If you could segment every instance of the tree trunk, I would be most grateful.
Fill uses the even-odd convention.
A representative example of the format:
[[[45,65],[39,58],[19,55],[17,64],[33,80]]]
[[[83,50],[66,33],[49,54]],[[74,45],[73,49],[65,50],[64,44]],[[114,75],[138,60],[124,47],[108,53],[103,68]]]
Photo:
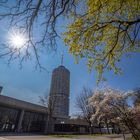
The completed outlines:
[[[132,122],[128,121],[130,120],[126,120],[124,121],[130,132],[135,140],[140,140],[140,139],[137,133],[136,133],[134,128],[136,127],[132,126],[135,124],[132,125]]]
[[[94,133],[94,127],[93,126],[91,127],[92,133],[93,135]]]
[[[123,139],[125,140],[125,135],[123,130]]]
[[[115,124],[113,122],[112,125],[112,129],[113,127],[112,131],[113,135],[115,133],[116,134]]]
[[[109,127],[106,119],[105,123],[107,128],[108,134],[110,134]]]
[[[100,134],[102,134],[101,125],[101,123],[99,123]]]

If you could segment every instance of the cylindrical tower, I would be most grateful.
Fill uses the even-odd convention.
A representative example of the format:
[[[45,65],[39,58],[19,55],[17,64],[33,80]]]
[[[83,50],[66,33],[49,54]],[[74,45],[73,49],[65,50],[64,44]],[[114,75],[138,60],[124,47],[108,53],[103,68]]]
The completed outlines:
[[[57,117],[64,118],[68,118],[69,116],[69,102],[70,86],[70,74],[69,70],[64,67],[65,66],[62,66],[62,65],[57,68],[53,70],[51,83],[50,94],[50,95],[53,99],[54,105],[53,114]]]

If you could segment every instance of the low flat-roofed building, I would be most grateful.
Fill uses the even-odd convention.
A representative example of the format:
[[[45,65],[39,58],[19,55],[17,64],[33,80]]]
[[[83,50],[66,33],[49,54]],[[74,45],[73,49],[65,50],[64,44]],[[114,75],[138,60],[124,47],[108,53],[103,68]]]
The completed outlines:
[[[43,106],[31,103],[17,99],[2,95],[0,95],[0,133],[10,132],[31,133],[31,132],[38,133],[45,133],[63,134],[61,133],[77,134],[82,133],[80,134],[89,133],[89,125],[86,121],[77,119],[63,118],[65,117],[61,118],[60,116],[53,116],[51,119],[52,123],[50,129],[48,126],[49,122],[48,119],[47,108]]]
[[[0,132],[44,132],[45,128],[46,121],[47,116],[47,112],[45,107],[31,103],[24,101],[23,101],[9,97],[1,95],[0,96]]]

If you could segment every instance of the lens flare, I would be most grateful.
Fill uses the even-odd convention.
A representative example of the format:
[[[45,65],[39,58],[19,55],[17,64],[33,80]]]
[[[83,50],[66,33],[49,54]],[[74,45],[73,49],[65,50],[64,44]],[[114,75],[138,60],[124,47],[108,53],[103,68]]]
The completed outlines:
[[[10,46],[14,48],[19,49],[23,48],[26,44],[27,42],[27,38],[25,32],[22,30],[17,29],[13,29],[9,31],[8,40],[9,47]]]

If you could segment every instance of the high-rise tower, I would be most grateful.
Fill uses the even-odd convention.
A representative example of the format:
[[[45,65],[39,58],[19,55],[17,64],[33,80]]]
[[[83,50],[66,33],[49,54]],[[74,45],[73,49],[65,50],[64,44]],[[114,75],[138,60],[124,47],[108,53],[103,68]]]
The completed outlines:
[[[53,98],[54,104],[53,114],[59,118],[68,118],[69,116],[69,102],[70,86],[70,74],[69,70],[64,67],[63,64],[63,57],[62,55],[61,65],[57,68],[54,69],[52,75],[51,85],[50,92],[50,96]]]

